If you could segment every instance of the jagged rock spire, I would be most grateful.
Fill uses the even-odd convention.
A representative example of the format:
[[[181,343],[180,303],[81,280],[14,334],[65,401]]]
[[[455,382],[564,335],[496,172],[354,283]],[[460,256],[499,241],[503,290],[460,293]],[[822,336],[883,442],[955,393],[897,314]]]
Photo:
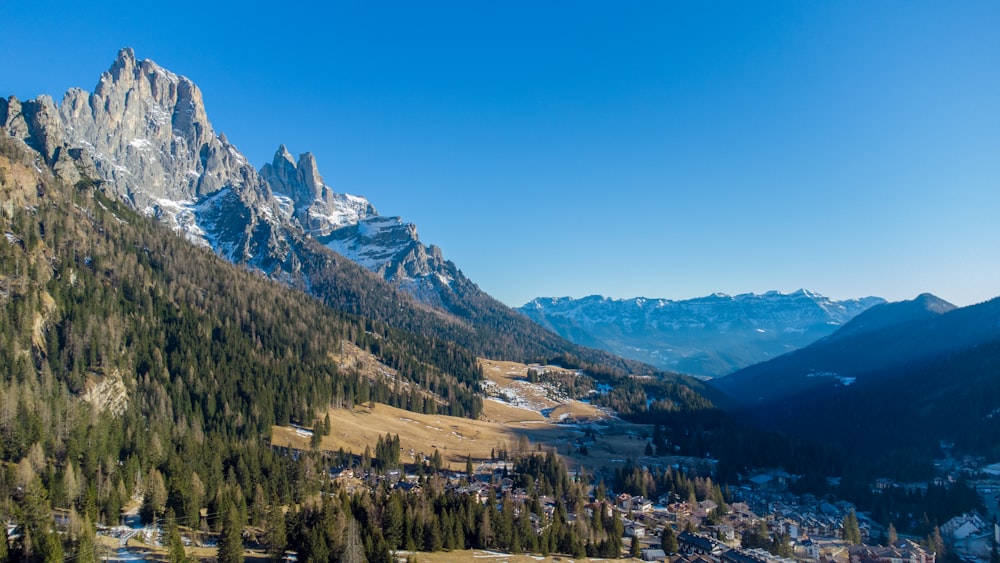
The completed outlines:
[[[319,172],[315,156],[309,152],[301,154],[296,164],[286,146],[282,143],[276,151],[271,163],[263,165],[259,174],[268,182],[276,196],[287,198],[292,202],[290,212],[310,234],[321,237],[329,234],[335,229],[356,224],[367,217],[376,215],[375,209],[365,198],[334,192],[324,181]]]

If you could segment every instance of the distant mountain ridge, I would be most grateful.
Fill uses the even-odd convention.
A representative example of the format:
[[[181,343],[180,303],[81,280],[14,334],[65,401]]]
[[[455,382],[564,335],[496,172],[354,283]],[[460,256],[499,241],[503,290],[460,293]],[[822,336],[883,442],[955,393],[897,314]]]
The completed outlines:
[[[829,334],[862,312],[886,301],[877,297],[837,301],[803,289],[789,294],[774,291],[758,294],[749,293],[732,296],[719,293],[699,298],[675,301],[666,299],[613,299],[594,295],[580,299],[564,298],[538,298],[517,309],[537,323],[578,344],[599,348],[666,369],[694,375],[717,377],[804,346]]]

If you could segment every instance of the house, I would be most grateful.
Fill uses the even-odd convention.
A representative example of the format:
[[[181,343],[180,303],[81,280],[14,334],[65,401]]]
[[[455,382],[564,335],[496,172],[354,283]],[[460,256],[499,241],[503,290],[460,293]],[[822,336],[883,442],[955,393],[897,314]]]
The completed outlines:
[[[714,513],[718,509],[718,505],[713,500],[707,499],[698,503],[698,507],[695,514],[701,517],[707,517]]]
[[[641,550],[641,557],[643,561],[666,561],[667,557],[666,553],[661,549],[646,548]]]
[[[329,475],[331,480],[346,479],[350,479],[354,477],[354,470],[350,468],[336,467],[331,467],[329,470]]]
[[[721,560],[725,563],[765,563],[767,560],[758,556],[739,549],[731,549],[721,554]]]
[[[718,535],[722,541],[729,542],[735,541],[736,537],[735,529],[729,525],[720,525],[715,528]]]
[[[783,533],[788,535],[793,540],[797,540],[800,536],[800,526],[798,522],[790,518],[785,518],[778,523]]]
[[[820,547],[812,540],[808,538],[798,544],[804,550],[807,557],[811,559],[818,559],[820,556]]]
[[[404,492],[411,493],[415,494],[421,492],[422,489],[419,483],[412,483],[405,481],[396,483],[396,487]]]
[[[689,554],[695,554],[709,556],[713,558],[719,558],[727,548],[722,544],[716,540],[702,534],[693,533],[685,531],[678,534],[678,543],[682,552]]]
[[[653,508],[653,503],[652,501],[641,496],[637,496],[632,498],[630,507],[632,511],[637,511],[647,513],[652,512]]]
[[[673,513],[679,518],[683,516],[690,516],[692,513],[691,508],[689,504],[685,502],[675,503],[668,505],[667,509],[669,513]]]
[[[901,540],[894,545],[886,546],[868,546],[862,545],[852,546],[848,548],[851,563],[935,563],[935,554],[929,552],[914,542],[907,540]]]
[[[625,527],[625,536],[628,537],[640,538],[645,537],[646,533],[646,526],[635,522],[629,522]]]
[[[621,493],[615,498],[616,505],[619,509],[627,511],[631,508],[632,496],[627,493]]]
[[[954,517],[940,527],[943,538],[953,546],[954,552],[960,555],[970,556],[986,560],[990,558],[992,546],[991,542],[995,539],[1000,539],[1000,532],[994,524],[985,521],[975,512]]]

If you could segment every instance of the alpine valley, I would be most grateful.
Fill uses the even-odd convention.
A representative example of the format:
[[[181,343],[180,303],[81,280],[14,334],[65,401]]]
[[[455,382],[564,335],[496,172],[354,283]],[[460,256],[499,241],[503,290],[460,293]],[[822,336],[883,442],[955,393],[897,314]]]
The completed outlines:
[[[401,218],[380,216],[366,198],[337,192],[323,180],[313,154],[292,155],[283,144],[259,170],[211,123],[195,83],[123,48],[92,92],[72,88],[61,100],[0,98],[0,427],[0,561],[196,560],[413,561],[541,560],[656,556],[663,549],[674,563],[699,561],[691,551],[707,547],[727,561],[761,563],[774,555],[810,560],[861,555],[883,539],[923,562],[972,553],[939,541],[949,519],[986,506],[971,483],[981,465],[998,458],[1000,336],[996,301],[959,309],[928,295],[900,304],[874,298],[837,302],[812,293],[716,296],[690,301],[537,300],[518,313],[487,295]],[[828,547],[821,554],[808,546],[793,524]],[[664,369],[719,376],[710,382]],[[630,347],[649,350],[631,359],[620,358]],[[895,525],[918,541],[895,539]]]

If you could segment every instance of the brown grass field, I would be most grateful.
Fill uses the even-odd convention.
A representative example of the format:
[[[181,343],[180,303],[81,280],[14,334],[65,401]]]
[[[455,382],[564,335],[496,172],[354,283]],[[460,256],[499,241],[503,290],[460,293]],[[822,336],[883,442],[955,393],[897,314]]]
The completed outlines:
[[[557,452],[572,470],[585,469],[591,473],[642,458],[646,441],[640,437],[649,434],[649,428],[624,422],[587,403],[562,397],[542,387],[527,382],[527,364],[480,360],[486,379],[496,385],[488,388],[491,394],[513,393],[524,406],[517,406],[495,399],[484,400],[483,413],[478,420],[438,415],[423,415],[380,404],[344,409],[329,409],[332,432],[323,438],[320,448],[327,451],[345,450],[360,455],[368,445],[373,449],[378,438],[386,434],[399,435],[402,448],[400,459],[405,463],[412,463],[438,450],[449,468],[463,471],[467,455],[475,461],[488,459],[491,452],[504,449],[511,453],[540,450]],[[273,427],[272,444],[309,450],[310,433],[291,427]],[[588,455],[581,455],[575,443],[591,427],[596,441],[587,445]],[[366,365],[373,370],[377,367],[357,356],[351,361]],[[565,414],[578,424],[558,424]],[[542,408],[548,411],[548,417],[541,415]]]
[[[645,441],[639,437],[648,433],[649,428],[624,422],[587,403],[560,397],[551,390],[528,382],[526,364],[481,360],[484,376],[494,384],[487,389],[493,396],[515,396],[521,407],[493,398],[484,400],[482,416],[477,420],[439,415],[418,414],[381,404],[344,409],[329,409],[332,431],[322,439],[320,449],[328,451],[346,450],[358,455],[387,433],[399,436],[402,448],[400,460],[408,464],[439,450],[448,468],[464,471],[467,455],[478,461],[488,459],[492,450],[507,449],[512,455],[522,451],[556,451],[572,470],[584,469],[591,474],[633,460],[642,460]],[[515,563],[600,561],[604,559],[576,559],[561,555],[544,557],[525,554],[508,554],[479,550],[411,554],[421,563]],[[395,377],[395,373],[352,347],[345,347],[344,362],[370,377]],[[311,436],[307,429],[275,426],[272,430],[272,444],[308,450]],[[130,543],[130,548],[141,550],[147,560],[166,561],[165,548],[145,546],[135,537]],[[215,548],[188,548],[188,555],[201,560],[211,560],[215,555]],[[587,444],[589,454],[581,455],[575,442],[590,428],[596,441]],[[264,563],[265,554],[248,550],[245,554],[247,563]],[[117,540],[101,538],[113,560]],[[575,424],[560,424],[563,415],[568,415]],[[408,552],[398,552],[397,560],[404,560]],[[658,463],[667,463],[666,459],[658,458]]]

